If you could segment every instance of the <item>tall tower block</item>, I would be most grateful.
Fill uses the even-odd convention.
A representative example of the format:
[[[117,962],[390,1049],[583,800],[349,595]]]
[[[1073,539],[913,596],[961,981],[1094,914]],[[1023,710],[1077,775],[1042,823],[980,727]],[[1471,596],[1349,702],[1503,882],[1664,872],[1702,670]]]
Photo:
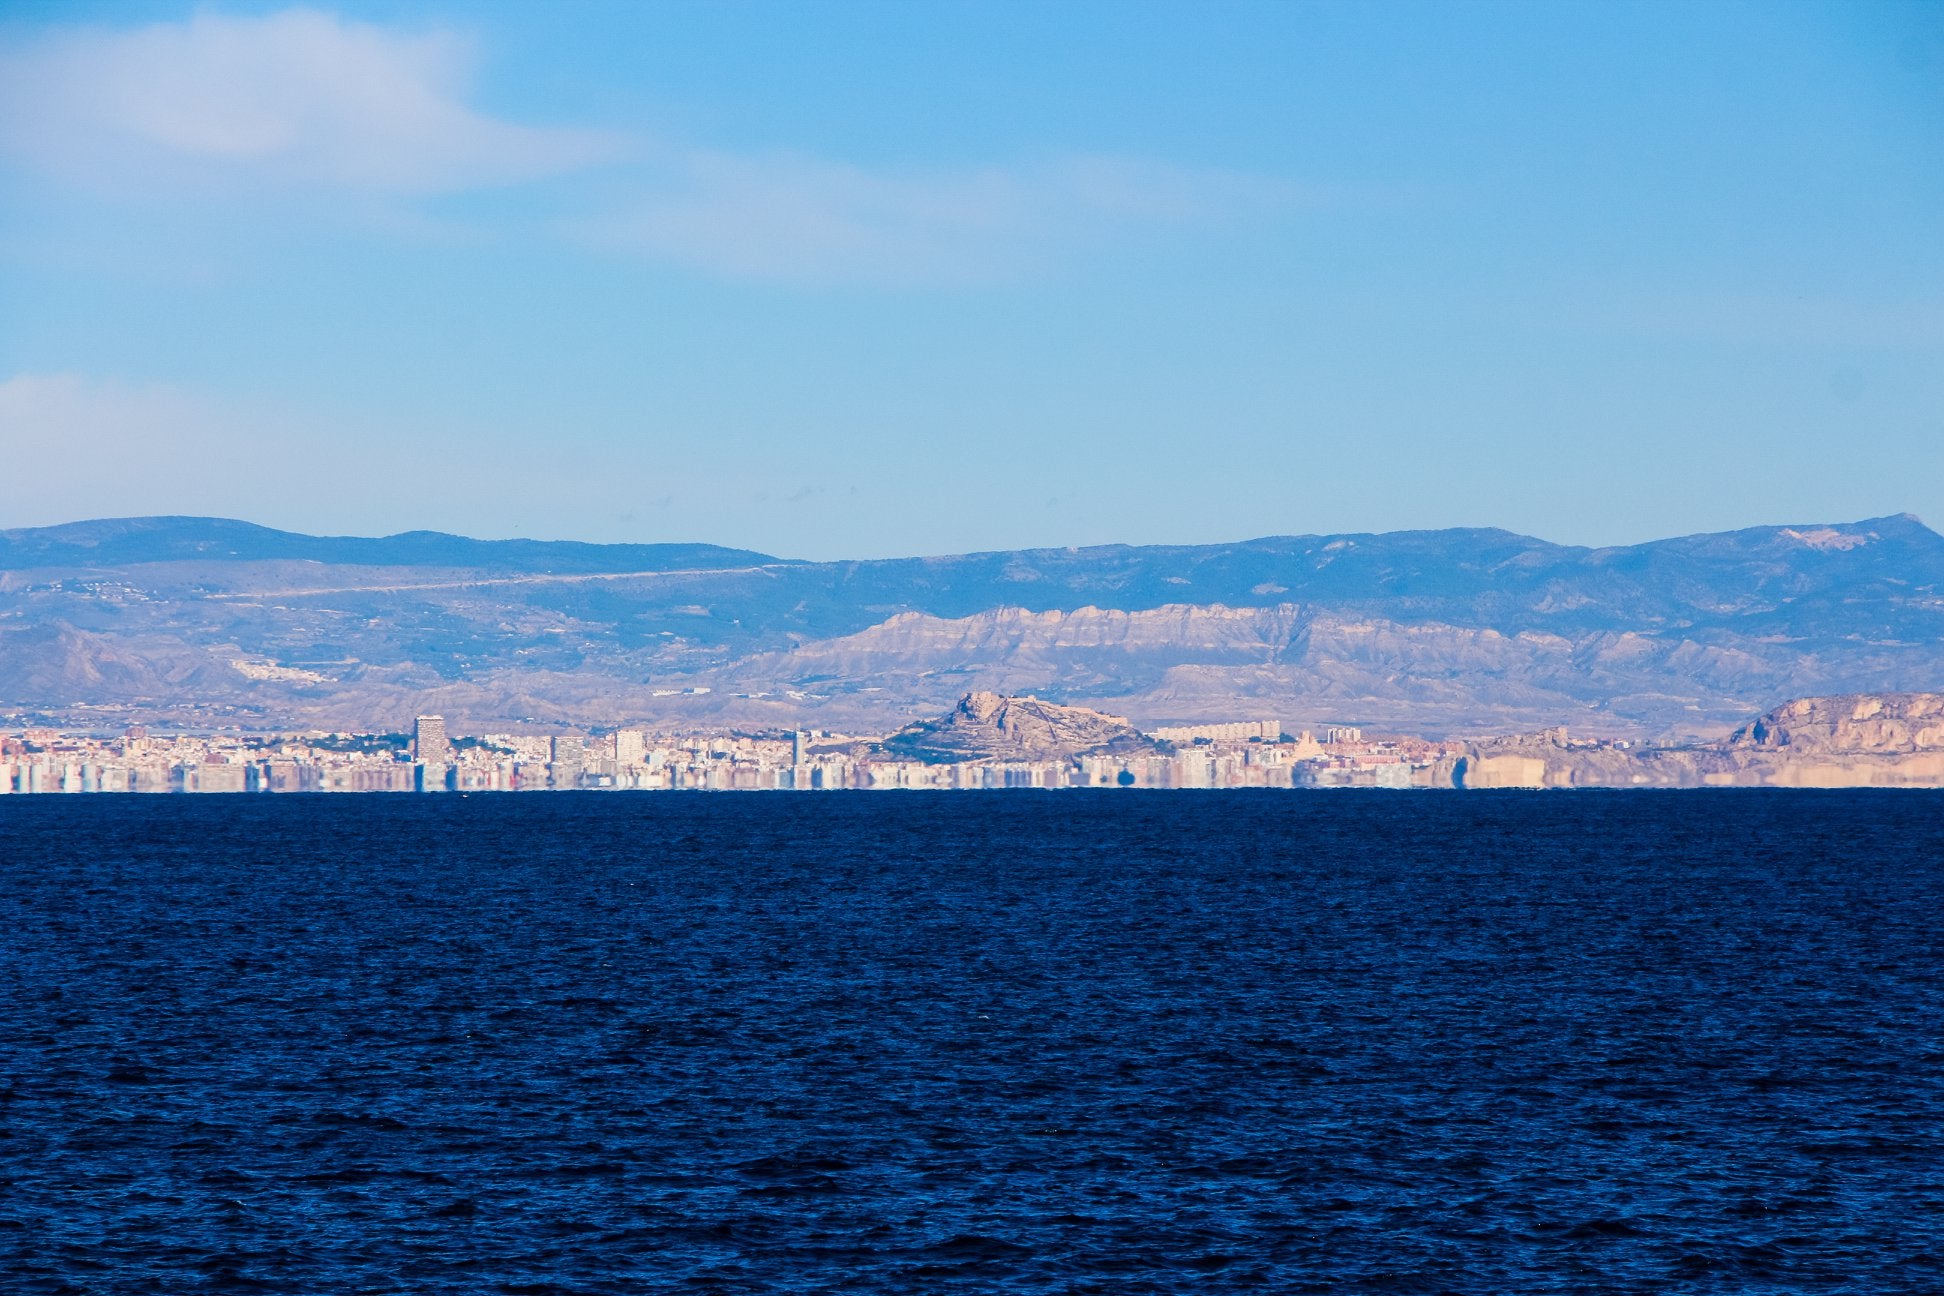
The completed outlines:
[[[419,763],[444,765],[451,761],[452,750],[447,736],[444,717],[435,715],[423,715],[415,719],[413,750],[414,757]]]

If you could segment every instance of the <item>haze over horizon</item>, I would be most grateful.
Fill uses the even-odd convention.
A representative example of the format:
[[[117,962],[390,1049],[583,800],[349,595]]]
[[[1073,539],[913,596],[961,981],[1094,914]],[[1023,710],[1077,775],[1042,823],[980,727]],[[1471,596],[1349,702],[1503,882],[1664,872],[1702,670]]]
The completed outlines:
[[[811,560],[1478,525],[1591,546],[1765,525],[1944,513],[1944,15],[1934,4],[1318,5],[899,5],[121,4],[28,0],[0,23],[0,529],[137,514],[233,517],[316,535],[385,535],[422,528],[480,537],[718,543]]]
[[[1295,539],[1329,540],[1351,536],[1379,538],[1459,532],[1492,532],[1561,549],[1605,550],[1646,548],[1665,542],[1721,538],[1741,533],[1799,534],[1805,547],[1823,547],[1823,533],[1789,528],[1853,528],[1890,519],[1908,520],[1932,534],[1944,535],[1918,514],[1903,510],[1876,518],[1768,520],[1714,531],[1650,537],[1640,542],[1588,546],[1487,525],[1332,532],[1285,532],[1178,543],[1106,541],[1086,545],[1026,544],[996,549],[808,557],[785,552],[762,551],[730,542],[674,537],[641,540],[592,541],[545,535],[472,535],[417,527],[389,533],[310,532],[274,527],[250,519],[183,515],[141,515],[73,519],[63,522],[24,527],[0,527],[0,539],[54,535],[78,529],[128,539],[139,537],[145,524],[181,524],[157,529],[159,539],[205,543],[199,524],[235,525],[304,540],[364,542],[398,541],[424,537],[488,545],[505,542],[543,546],[590,544],[617,547],[656,546],[672,550],[697,549],[746,554],[791,563],[823,564],[965,557],[1024,552],[1076,552],[1088,549],[1207,549],[1213,551],[1265,542]],[[124,556],[118,562],[143,561],[140,557]]]

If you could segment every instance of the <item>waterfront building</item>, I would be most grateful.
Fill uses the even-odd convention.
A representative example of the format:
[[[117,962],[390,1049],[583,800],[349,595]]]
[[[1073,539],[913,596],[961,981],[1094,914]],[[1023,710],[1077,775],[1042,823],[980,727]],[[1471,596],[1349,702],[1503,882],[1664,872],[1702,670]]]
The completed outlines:
[[[246,791],[246,767],[240,764],[205,764],[178,766],[182,790],[189,793],[241,793]]]
[[[1148,731],[1151,737],[1164,741],[1180,744],[1191,744],[1197,741],[1218,742],[1275,742],[1280,740],[1282,732],[1280,720],[1256,720],[1160,727]]]
[[[421,715],[416,718],[414,730],[413,755],[417,761],[427,764],[445,765],[451,761],[452,753],[446,730],[444,717],[436,715]]]
[[[560,790],[579,788],[585,764],[585,738],[580,735],[561,735],[551,738],[549,754],[549,769],[551,785]]]

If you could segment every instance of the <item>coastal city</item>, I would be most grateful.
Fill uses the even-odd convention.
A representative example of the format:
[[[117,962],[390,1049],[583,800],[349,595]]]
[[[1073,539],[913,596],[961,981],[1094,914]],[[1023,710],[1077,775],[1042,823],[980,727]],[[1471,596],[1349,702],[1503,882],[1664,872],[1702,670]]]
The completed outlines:
[[[884,738],[805,730],[779,733],[664,734],[625,728],[603,733],[451,735],[440,716],[420,716],[409,733],[317,733],[278,735],[163,734],[138,725],[111,737],[39,728],[0,737],[0,793],[499,792],[585,790],[647,791],[1141,788],[1449,787],[1462,744],[1366,734],[1354,726],[1285,734],[1279,722],[1268,720],[1155,728],[1106,752],[964,759],[914,758],[886,748]]]

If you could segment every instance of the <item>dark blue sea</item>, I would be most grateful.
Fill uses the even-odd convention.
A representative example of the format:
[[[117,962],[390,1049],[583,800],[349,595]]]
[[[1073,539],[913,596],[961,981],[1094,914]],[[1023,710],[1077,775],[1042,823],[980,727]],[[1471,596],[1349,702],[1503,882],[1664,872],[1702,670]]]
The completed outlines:
[[[1944,1292],[1944,796],[1925,793],[1105,793],[3,798],[0,802],[0,1292],[8,1293],[1335,1293]]]

